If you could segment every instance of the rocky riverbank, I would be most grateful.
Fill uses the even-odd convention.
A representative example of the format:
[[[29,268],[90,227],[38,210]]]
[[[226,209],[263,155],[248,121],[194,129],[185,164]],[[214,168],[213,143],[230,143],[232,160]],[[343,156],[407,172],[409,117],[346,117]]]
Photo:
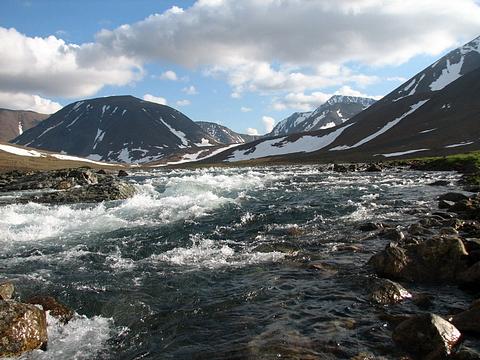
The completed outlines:
[[[0,192],[10,192],[23,191],[14,201],[20,203],[33,202],[55,204],[82,203],[87,203],[126,199],[135,195],[135,187],[121,178],[128,175],[125,171],[121,170],[117,173],[108,173],[103,170],[94,171],[87,168],[77,168],[75,169],[68,169],[33,172],[21,172],[15,171],[0,175]]]
[[[18,356],[25,352],[31,351],[36,349],[47,350],[48,344],[47,321],[47,314],[64,324],[68,323],[74,315],[74,312],[51,296],[34,296],[22,302],[15,299],[15,292],[14,285],[10,282],[0,284],[0,357],[9,357]]]

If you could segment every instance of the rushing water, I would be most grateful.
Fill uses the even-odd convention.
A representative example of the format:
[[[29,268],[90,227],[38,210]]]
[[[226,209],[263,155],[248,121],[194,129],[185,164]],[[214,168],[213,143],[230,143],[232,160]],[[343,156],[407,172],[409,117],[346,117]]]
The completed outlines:
[[[49,317],[49,349],[25,355],[25,359],[274,359],[279,358],[318,359],[344,359],[362,352],[395,358],[399,352],[390,340],[391,330],[378,316],[383,310],[397,314],[420,311],[410,303],[383,308],[373,306],[368,300],[368,283],[372,275],[364,265],[372,254],[385,246],[387,240],[376,238],[365,239],[366,233],[357,232],[358,225],[368,220],[405,224],[416,220],[415,214],[436,210],[435,195],[455,187],[432,187],[427,184],[439,179],[456,180],[456,174],[389,171],[380,173],[346,173],[321,172],[317,167],[297,167],[185,170],[160,170],[138,173],[129,178],[138,185],[139,194],[126,201],[90,205],[54,206],[34,204],[0,206],[0,278],[14,281],[22,299],[34,294],[52,294],[80,314],[66,326],[61,326]],[[454,307],[465,307],[472,299],[455,288],[408,287],[417,292],[436,291],[435,311],[445,315]],[[359,244],[360,251],[352,252],[344,244]],[[326,270],[313,269],[309,264],[322,262]]]

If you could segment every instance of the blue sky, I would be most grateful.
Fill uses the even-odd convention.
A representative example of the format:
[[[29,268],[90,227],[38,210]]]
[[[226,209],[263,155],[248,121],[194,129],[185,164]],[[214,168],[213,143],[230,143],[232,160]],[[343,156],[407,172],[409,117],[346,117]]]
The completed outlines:
[[[334,94],[382,96],[453,48],[480,35],[480,8],[477,1],[401,0],[293,0],[281,2],[272,0],[201,0],[197,1],[123,0],[61,0],[1,0],[0,5],[0,107],[15,108],[49,112],[78,99],[121,94],[128,94],[165,103],[180,110],[194,120],[211,121],[221,123],[239,132],[264,133],[275,123],[294,112],[313,109]]]

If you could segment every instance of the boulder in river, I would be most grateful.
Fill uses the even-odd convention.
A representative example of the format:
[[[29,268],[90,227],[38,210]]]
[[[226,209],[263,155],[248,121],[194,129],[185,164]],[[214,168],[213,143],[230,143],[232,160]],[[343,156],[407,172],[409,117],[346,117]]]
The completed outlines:
[[[33,305],[20,303],[13,301],[6,301],[0,300],[0,357],[17,356],[24,352],[46,347],[48,339],[47,334],[47,326],[45,312]]]
[[[471,305],[469,309],[453,316],[450,321],[461,331],[472,332],[480,335],[480,300],[477,300]]]
[[[414,316],[402,322],[395,328],[392,336],[394,341],[408,352],[419,356],[423,359],[441,359],[451,354],[453,348],[459,340],[461,335],[460,331],[453,325],[439,316],[434,314],[423,314]]]
[[[420,282],[454,282],[460,274],[466,270],[467,266],[467,253],[463,243],[459,237],[434,237],[417,244],[408,245],[404,248],[394,243],[389,244],[383,251],[372,256],[369,262],[379,276],[395,279]]]
[[[26,301],[26,303],[36,305],[41,305],[44,311],[49,311],[50,315],[58,319],[65,324],[72,318],[74,314],[72,310],[54,298],[50,296],[34,296]]]
[[[384,305],[397,303],[412,296],[403,286],[397,283],[387,279],[377,279],[372,287],[372,290],[370,296],[370,300],[378,304]]]
[[[5,282],[0,284],[0,300],[11,300],[14,292],[14,285],[10,282]]]

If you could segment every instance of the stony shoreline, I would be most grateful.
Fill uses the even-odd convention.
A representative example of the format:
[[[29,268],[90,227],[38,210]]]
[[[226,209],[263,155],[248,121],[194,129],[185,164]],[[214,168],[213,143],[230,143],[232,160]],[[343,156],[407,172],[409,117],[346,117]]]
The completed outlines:
[[[23,203],[32,202],[54,204],[87,203],[127,199],[135,194],[135,187],[121,178],[128,175],[123,169],[115,173],[108,173],[104,170],[94,171],[88,168],[76,168],[74,169],[68,169],[44,171],[21,172],[15,171],[0,175],[0,193],[5,192],[23,191],[27,190],[34,191],[38,191],[39,193],[21,194],[14,202]]]

